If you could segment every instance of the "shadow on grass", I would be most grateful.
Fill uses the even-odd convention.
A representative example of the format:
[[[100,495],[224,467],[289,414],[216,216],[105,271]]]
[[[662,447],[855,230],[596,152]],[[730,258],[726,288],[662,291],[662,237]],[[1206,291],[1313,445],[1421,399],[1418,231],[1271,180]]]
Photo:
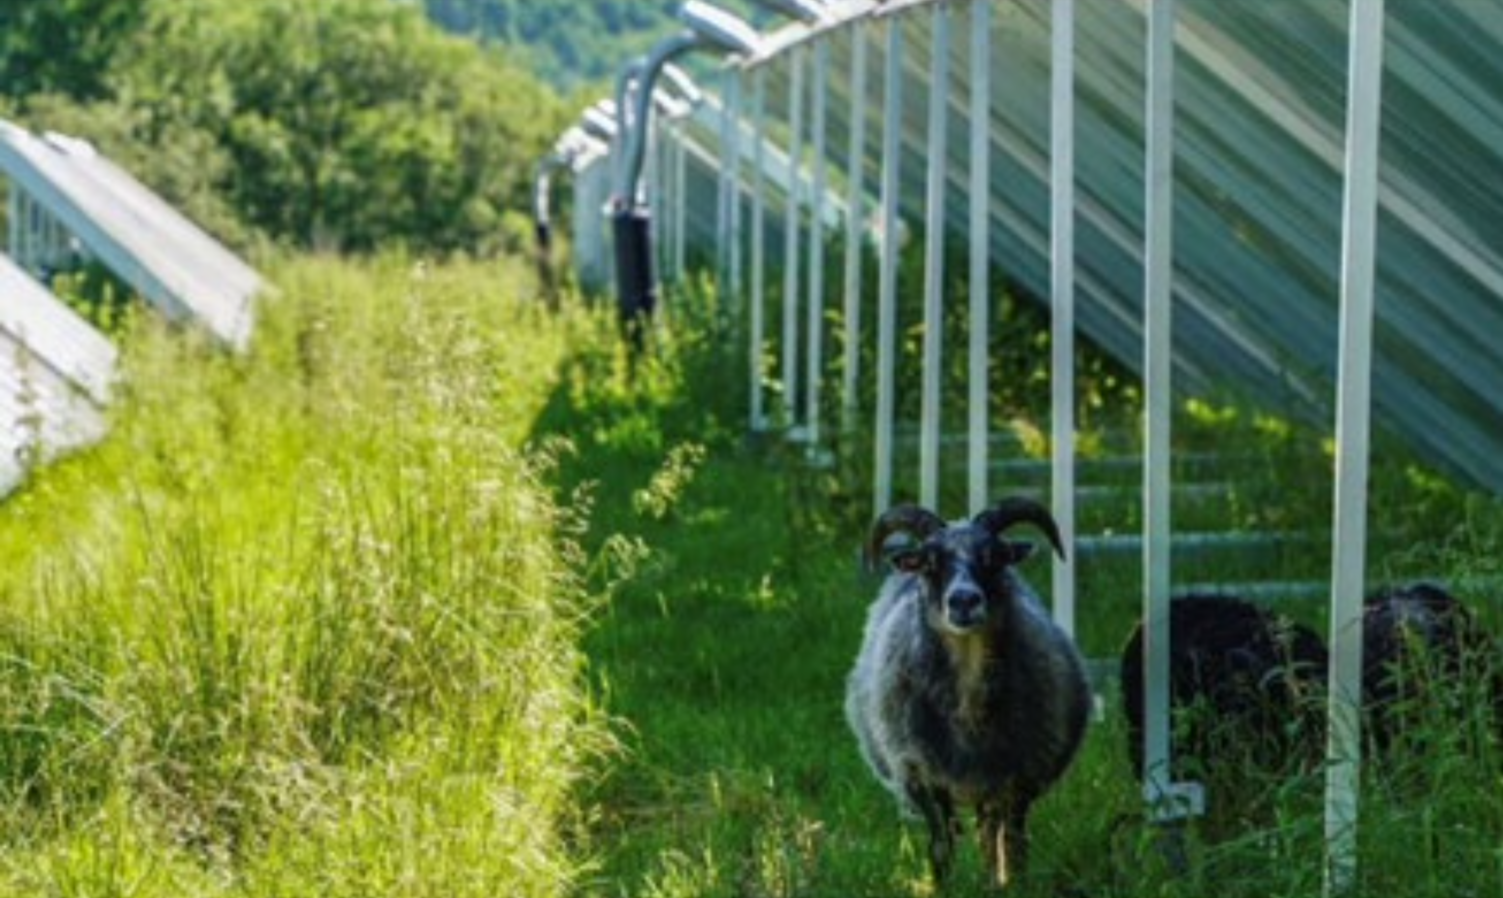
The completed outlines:
[[[752,443],[744,437],[744,365],[713,331],[677,324],[676,333],[692,333],[631,373],[621,356],[587,345],[570,360],[532,435],[535,441],[566,441],[555,476],[559,494],[589,504],[587,546],[595,591],[605,597],[586,643],[591,681],[627,744],[584,799],[594,815],[585,849],[601,861],[586,896],[762,895],[901,896],[931,893],[920,831],[900,821],[893,802],[864,769],[841,713],[844,683],[877,582],[857,569],[858,515],[824,508],[836,485],[801,461],[801,453],[772,442]],[[1062,825],[1094,844],[1109,837],[1095,823],[1111,816],[1093,813],[1085,830],[1044,809],[1038,825],[1041,843],[1059,838]],[[981,885],[979,854],[968,842],[955,888],[968,892]],[[1056,863],[1041,845],[1040,865]]]
[[[710,328],[682,327],[675,332],[692,332],[631,372],[620,355],[588,345],[567,362],[558,389],[537,421],[534,441],[567,441],[555,477],[559,494],[590,503],[587,547],[594,589],[606,597],[586,643],[593,684],[628,745],[586,798],[598,816],[588,836],[602,866],[587,895],[898,894],[919,869],[885,796],[866,778],[840,714],[843,679],[859,637],[869,585],[859,581],[854,562],[855,535],[802,520],[789,504],[796,489],[782,454],[744,439],[744,365],[725,363],[729,351]]]
[[[892,803],[863,768],[840,712],[844,681],[876,583],[856,571],[863,516],[836,479],[807,467],[798,452],[771,441],[756,445],[745,438],[745,360],[714,327],[715,310],[700,308],[635,371],[608,344],[585,342],[568,363],[532,435],[535,441],[567,441],[555,474],[559,494],[590,505],[584,539],[601,608],[586,641],[592,686],[615,719],[626,746],[582,798],[593,817],[580,849],[599,860],[598,872],[580,890],[587,896],[906,896],[934,894],[927,877],[921,828],[901,822]],[[1318,888],[1321,847],[1317,789],[1275,782],[1275,819],[1253,832],[1213,841],[1193,826],[1187,836],[1188,875],[1171,870],[1156,830],[1143,821],[1112,688],[1105,721],[1093,726],[1081,757],[1033,818],[1034,869],[1023,895],[1194,895],[1213,889],[1227,895],[1298,895]],[[983,887],[978,853],[967,838],[950,894],[973,894]],[[1369,830],[1384,835],[1413,810],[1399,807]],[[1374,842],[1371,866],[1381,881],[1389,848]],[[1484,869],[1467,880],[1492,882]]]

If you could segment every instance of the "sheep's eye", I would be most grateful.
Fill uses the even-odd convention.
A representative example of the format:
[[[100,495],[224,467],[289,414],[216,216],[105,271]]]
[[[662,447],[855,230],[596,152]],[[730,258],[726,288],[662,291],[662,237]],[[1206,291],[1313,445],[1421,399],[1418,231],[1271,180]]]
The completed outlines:
[[[909,548],[894,552],[889,557],[889,561],[895,569],[905,573],[916,573],[928,567],[928,554],[921,548]]]

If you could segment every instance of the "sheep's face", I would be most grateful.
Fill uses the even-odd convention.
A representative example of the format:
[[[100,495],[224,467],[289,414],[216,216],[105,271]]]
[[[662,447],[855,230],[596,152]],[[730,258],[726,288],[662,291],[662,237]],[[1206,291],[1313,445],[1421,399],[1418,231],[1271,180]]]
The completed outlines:
[[[979,630],[996,621],[1002,602],[1006,601],[1008,593],[1006,569],[1026,559],[1033,551],[1032,543],[1001,540],[994,534],[975,525],[941,529],[920,543],[900,547],[889,553],[889,560],[896,571],[918,578],[930,624],[942,632],[960,635]]]

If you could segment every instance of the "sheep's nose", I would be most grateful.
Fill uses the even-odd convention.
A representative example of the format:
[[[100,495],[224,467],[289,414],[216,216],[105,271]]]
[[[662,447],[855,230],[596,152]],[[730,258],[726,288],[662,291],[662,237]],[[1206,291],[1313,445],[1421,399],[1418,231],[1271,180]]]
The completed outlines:
[[[976,626],[984,620],[984,597],[979,590],[969,588],[953,589],[946,596],[947,617],[951,625],[960,630]]]

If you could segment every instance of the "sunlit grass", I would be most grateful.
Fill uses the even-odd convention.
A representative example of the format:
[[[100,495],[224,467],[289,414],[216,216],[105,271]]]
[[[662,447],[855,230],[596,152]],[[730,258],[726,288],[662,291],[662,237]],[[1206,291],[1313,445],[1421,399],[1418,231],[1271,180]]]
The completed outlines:
[[[606,379],[588,378],[540,419],[543,433],[576,431],[583,422],[612,421],[579,440],[579,452],[560,465],[560,486],[593,482],[598,507],[589,540],[605,544],[631,533],[631,567],[585,642],[602,699],[625,721],[625,753],[589,796],[599,815],[591,832],[603,866],[579,891],[586,896],[918,896],[980,893],[985,883],[972,835],[963,841],[956,883],[942,891],[928,878],[922,826],[901,821],[892,801],[863,768],[840,711],[843,687],[876,582],[858,570],[857,551],[868,515],[866,469],[809,467],[802,446],[744,437],[744,366],[731,342],[717,353],[669,352],[646,393],[615,392]],[[1147,822],[1128,755],[1115,683],[1103,683],[1103,713],[1071,771],[1035,810],[1033,870],[1024,895],[1298,896],[1319,893],[1323,876],[1322,773],[1282,779],[1250,770],[1241,786],[1259,797],[1256,822],[1225,825],[1247,815],[1228,812],[1174,831]],[[1464,720],[1430,720],[1434,736],[1461,728],[1479,735],[1471,741],[1418,737],[1426,752],[1369,764],[1363,814],[1360,894],[1486,895],[1503,889],[1500,749],[1489,712],[1474,702]],[[1497,571],[1503,521],[1499,504],[1428,476],[1386,442],[1375,467],[1374,510],[1387,525],[1374,531],[1373,579],[1443,578],[1497,628],[1497,599],[1472,579]],[[1328,526],[1328,458],[1307,428],[1249,413],[1205,406],[1189,410],[1181,431],[1185,451],[1234,450],[1220,507],[1191,509],[1209,524],[1245,529]],[[1142,594],[1136,559],[1110,566],[1077,559],[1083,587],[1081,613],[1091,655],[1114,658],[1132,625]],[[1250,579],[1322,575],[1327,548],[1318,541],[1295,557],[1242,574]],[[1132,486],[1093,514],[1126,532],[1141,526]],[[1322,605],[1307,600],[1289,609],[1323,628]],[[1416,768],[1426,772],[1421,789],[1395,790],[1394,782]],[[646,503],[643,490],[674,483],[671,501]],[[674,295],[678,316],[693,318],[694,292]],[[1025,573],[1047,592],[1048,566],[1034,562]],[[692,479],[682,477],[684,455],[696,456]],[[1121,433],[1093,441],[1120,447]]]
[[[584,510],[561,507],[542,484],[555,459],[522,443],[556,385],[552,375],[572,339],[595,339],[600,328],[589,315],[543,316],[516,264],[425,266],[395,258],[369,263],[291,260],[274,269],[281,295],[263,305],[257,342],[248,356],[237,358],[141,316],[125,334],[125,374],[109,439],[101,448],[46,472],[0,508],[0,894],[35,895],[559,895],[585,862],[566,842],[580,818],[571,800],[578,779],[608,743],[599,713],[585,692],[578,640],[592,609],[574,542]]]
[[[105,446],[48,470],[0,511],[0,894],[195,896],[256,895],[925,896],[941,893],[929,879],[921,828],[905,822],[862,765],[841,715],[841,693],[876,582],[858,569],[857,548],[870,513],[859,444],[832,467],[808,465],[804,446],[745,435],[745,358],[708,291],[668,296],[673,319],[647,361],[626,364],[607,318],[567,306],[556,318],[527,301],[532,288],[515,264],[422,266],[397,258],[360,265],[309,259],[276,266],[282,297],[265,308],[252,355],[238,359],[141,320],[126,339],[129,380]],[[1112,685],[1076,765],[1034,811],[1034,869],[1023,895],[1299,896],[1321,887],[1321,777],[1250,778],[1263,818],[1232,830],[1193,822],[1181,836],[1186,869],[1175,870],[1166,832],[1144,821]],[[1503,759],[1493,721],[1476,699],[1417,719],[1405,752],[1366,768],[1360,894],[1493,895],[1503,891]],[[1503,510],[1387,447],[1375,468],[1373,579],[1445,578],[1498,632]],[[1287,421],[1205,404],[1188,410],[1180,435],[1187,453],[1236,447],[1225,502],[1184,517],[1241,528],[1327,526],[1321,438]],[[1135,561],[1107,569],[1078,558],[1086,651],[1109,658],[1127,635],[1140,595]],[[1141,518],[1129,497],[1093,508],[1094,522],[1130,531]],[[981,890],[981,861],[968,836],[950,895]],[[995,401],[1022,420],[1034,399],[1010,394]],[[1319,544],[1290,562],[1295,573],[1320,568]],[[1117,431],[1089,436],[1101,453],[1124,447]],[[1036,561],[1024,573],[1047,592],[1048,565]],[[1130,413],[1117,408],[1096,417],[1117,427]],[[1294,609],[1319,626],[1318,605]]]

